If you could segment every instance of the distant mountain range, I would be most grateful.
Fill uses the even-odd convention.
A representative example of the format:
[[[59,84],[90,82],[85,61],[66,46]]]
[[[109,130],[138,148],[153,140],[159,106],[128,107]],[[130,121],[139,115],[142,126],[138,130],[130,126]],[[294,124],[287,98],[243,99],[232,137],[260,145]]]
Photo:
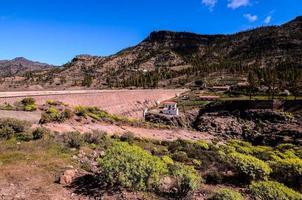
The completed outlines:
[[[31,61],[25,58],[21,57],[17,57],[17,58],[10,60],[0,60],[0,76],[8,76],[23,75],[27,72],[35,71],[40,70],[48,69],[54,66],[48,64],[37,62]]]
[[[248,69],[253,67],[262,68],[272,67],[284,70],[289,65],[302,70],[302,16],[280,26],[276,26],[262,27],[230,35],[202,35],[185,32],[176,32],[166,31],[152,32],[147,38],[137,45],[123,50],[114,55],[106,57],[83,55],[78,56],[61,68],[49,68],[49,65],[39,63],[27,62],[18,62],[19,59],[5,65],[0,62],[0,74],[19,74],[25,71],[32,71],[31,77],[27,77],[23,80],[16,81],[9,83],[16,87],[27,85],[38,85],[44,88],[93,87],[93,88],[126,87],[134,86],[145,87],[181,87],[191,85],[198,80],[212,73],[226,70],[234,74],[244,72]],[[34,72],[34,70],[48,69],[41,71]]]

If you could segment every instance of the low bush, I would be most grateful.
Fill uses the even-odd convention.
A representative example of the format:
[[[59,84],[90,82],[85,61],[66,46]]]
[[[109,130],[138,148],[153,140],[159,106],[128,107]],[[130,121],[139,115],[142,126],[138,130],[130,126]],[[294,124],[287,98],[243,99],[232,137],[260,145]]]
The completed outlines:
[[[221,189],[217,191],[214,195],[207,199],[210,200],[242,200],[246,199],[238,192],[230,189]]]
[[[15,133],[14,129],[12,127],[5,125],[7,126],[4,126],[0,127],[0,139],[8,140],[13,137],[13,136]]]
[[[31,132],[19,132],[21,133],[16,133],[15,136],[17,141],[23,141],[27,142],[32,140],[33,138]]]
[[[46,123],[55,122],[63,122],[73,117],[73,112],[69,109],[67,109],[67,108],[62,111],[60,111],[55,107],[51,106],[44,112],[41,115],[40,123],[42,124]]]
[[[83,143],[83,139],[82,135],[78,132],[69,132],[64,135],[64,143],[68,145],[68,147],[73,148],[80,148],[81,144]]]
[[[271,176],[276,180],[285,184],[291,187],[298,188],[296,189],[302,190],[302,160],[298,158],[294,159],[287,159],[270,162],[270,165],[273,171]]]
[[[223,180],[223,176],[216,170],[211,170],[213,171],[209,171],[204,177],[207,184],[221,184]]]
[[[263,181],[259,182],[255,182],[250,185],[249,188],[250,194],[251,192],[252,199],[257,200],[301,200],[302,198],[302,194],[299,193],[287,187],[282,184],[277,182],[267,181]]]
[[[227,158],[231,166],[235,167],[235,168],[237,172],[241,177],[247,181],[258,180],[266,180],[271,172],[271,169],[268,164],[265,163],[265,162],[254,157],[249,155],[245,155],[240,153],[231,153],[227,155]]]
[[[209,148],[209,147],[208,143],[202,140],[198,140],[200,141],[196,142],[197,147],[198,147],[204,150],[208,150]]]
[[[163,156],[162,158],[163,162],[167,164],[168,165],[173,165],[174,163],[173,159],[168,156]]]
[[[173,160],[180,162],[187,162],[189,159],[186,152],[182,151],[177,151],[173,153],[172,156]]]
[[[15,136],[19,135],[19,136],[24,133],[29,131],[30,126],[31,128],[31,123],[26,121],[17,120],[15,119],[8,118],[6,119],[0,119],[0,139],[4,139],[7,140]]]
[[[15,132],[23,132],[27,130],[31,127],[32,124],[30,122],[26,121],[20,120],[9,118],[3,118],[5,119],[0,119],[0,128],[4,126],[8,126],[12,128]]]
[[[0,105],[0,110],[12,110],[17,109],[12,105],[10,104],[5,102],[3,105]]]
[[[160,158],[153,156],[148,152],[135,145],[130,145],[125,142],[113,142],[112,146],[107,150],[105,155],[102,159],[98,160],[101,167],[101,172],[104,177],[104,180],[111,186],[120,186],[126,188],[138,190],[142,190],[153,189],[157,188],[160,178],[164,175],[168,173],[167,165],[163,162]]]
[[[19,106],[20,106],[22,110],[27,111],[33,111],[37,110],[37,106],[35,101],[36,100],[30,97],[28,98],[26,98],[22,99]]]
[[[40,127],[36,128],[32,133],[32,137],[34,141],[35,140],[42,139],[48,132],[48,130],[44,128]]]
[[[129,144],[133,144],[135,139],[135,137],[134,133],[131,132],[127,132],[123,134],[120,138],[121,141],[128,142]]]
[[[107,133],[102,131],[95,130],[93,131],[88,133],[84,133],[83,136],[84,142],[90,144],[94,144],[98,145],[102,143],[103,143],[104,139],[107,135]]]
[[[195,170],[192,166],[188,166],[181,163],[174,163],[176,164],[170,166],[170,173],[177,181],[177,194],[176,194],[178,197],[182,197],[186,196],[189,192],[198,189],[199,186],[202,180]]]

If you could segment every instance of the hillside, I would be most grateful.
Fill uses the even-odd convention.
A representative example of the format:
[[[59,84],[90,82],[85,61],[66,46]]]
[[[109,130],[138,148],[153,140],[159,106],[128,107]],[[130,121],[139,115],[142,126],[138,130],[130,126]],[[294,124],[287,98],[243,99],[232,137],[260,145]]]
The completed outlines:
[[[32,61],[22,57],[18,57],[11,60],[0,60],[0,76],[8,76],[19,75],[23,75],[27,72],[35,71],[40,70],[46,69],[52,67],[51,65],[43,63]]]
[[[216,72],[223,72],[246,77],[248,72],[252,69],[275,68],[279,73],[291,68],[301,71],[302,61],[302,16],[297,18],[285,24],[278,26],[262,27],[230,35],[202,35],[184,32],[175,32],[165,31],[153,32],[144,40],[136,46],[125,49],[112,56],[103,57],[84,55],[77,56],[70,62],[60,68],[34,73],[29,77],[25,77],[17,81],[13,80],[9,80],[2,84],[2,88],[6,88],[9,85],[17,88],[32,85],[38,85],[44,88],[60,88],[83,87],[103,88],[116,87],[171,87],[194,86],[195,82]]]

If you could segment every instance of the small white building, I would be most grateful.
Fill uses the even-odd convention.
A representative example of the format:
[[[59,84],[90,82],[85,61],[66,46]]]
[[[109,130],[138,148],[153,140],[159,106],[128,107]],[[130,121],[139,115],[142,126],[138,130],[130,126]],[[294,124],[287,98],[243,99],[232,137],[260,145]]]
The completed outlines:
[[[168,101],[170,102],[163,102],[164,109],[163,107],[162,112],[162,113],[168,115],[174,115],[178,116],[179,114],[179,109],[177,107],[177,103],[172,101]]]

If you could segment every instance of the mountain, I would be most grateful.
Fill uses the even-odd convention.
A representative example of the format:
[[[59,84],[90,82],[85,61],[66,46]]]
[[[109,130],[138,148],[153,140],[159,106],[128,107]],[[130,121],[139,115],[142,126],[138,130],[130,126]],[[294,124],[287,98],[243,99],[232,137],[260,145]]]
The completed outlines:
[[[33,84],[40,85],[45,88],[76,87],[90,87],[97,88],[120,87],[129,87],[133,86],[142,87],[175,87],[192,86],[197,82],[216,73],[225,72],[236,78],[237,76],[247,76],[248,71],[253,68],[261,69],[270,68],[278,69],[281,72],[291,67],[300,70],[302,65],[302,16],[280,26],[276,26],[262,27],[229,35],[203,35],[185,32],[178,32],[164,31],[152,32],[147,38],[137,45],[123,50],[114,55],[106,57],[83,55],[76,56],[72,61],[66,64],[61,68],[49,70],[45,72],[37,72],[23,81],[28,85]],[[25,84],[19,82],[20,86]]]
[[[27,72],[35,71],[40,70],[47,69],[52,67],[54,66],[43,63],[31,61],[25,58],[21,57],[17,57],[17,58],[10,60],[0,60],[0,76],[8,76],[23,75]]]

